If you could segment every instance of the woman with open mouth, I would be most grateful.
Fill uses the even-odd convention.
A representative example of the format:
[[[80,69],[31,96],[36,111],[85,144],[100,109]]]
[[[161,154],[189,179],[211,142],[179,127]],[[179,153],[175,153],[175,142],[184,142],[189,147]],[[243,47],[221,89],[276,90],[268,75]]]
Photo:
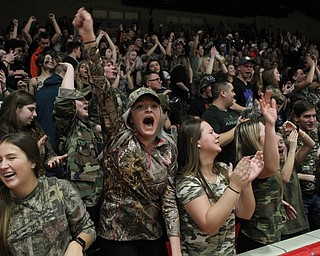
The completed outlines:
[[[132,92],[128,99],[127,110],[123,113],[119,106],[115,91],[110,82],[106,81],[100,55],[97,48],[93,26],[93,20],[89,12],[82,8],[77,13],[73,22],[83,41],[84,49],[84,57],[87,61],[93,80],[93,92],[98,102],[102,130],[105,146],[103,152],[103,158],[106,178],[100,214],[100,220],[98,231],[101,249],[101,255],[135,256],[146,255],[160,256],[166,254],[166,247],[163,238],[163,226],[165,225],[167,234],[171,243],[172,256],[181,256],[179,232],[179,217],[176,202],[174,182],[176,171],[176,164],[177,152],[175,144],[171,138],[163,132],[161,119],[162,111],[158,95],[148,88],[142,87]]]
[[[39,177],[39,173],[41,166],[41,161],[40,154],[36,140],[24,133],[11,133],[1,137],[0,142],[0,206],[1,210],[0,219],[0,255],[11,255],[15,256],[22,255],[83,255],[83,251],[86,250],[95,239],[96,234],[93,223],[90,219],[85,207],[78,194],[67,181],[53,177]]]

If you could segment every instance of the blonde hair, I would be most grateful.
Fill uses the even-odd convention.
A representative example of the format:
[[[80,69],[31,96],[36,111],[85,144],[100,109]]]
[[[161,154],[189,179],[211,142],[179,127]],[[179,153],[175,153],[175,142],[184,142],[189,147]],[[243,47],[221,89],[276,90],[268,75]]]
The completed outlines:
[[[261,151],[262,150],[262,146],[260,142],[260,126],[258,121],[256,120],[250,120],[239,124],[236,128],[235,133],[236,155],[236,162],[238,162],[243,158],[241,157],[255,155],[257,151]]]

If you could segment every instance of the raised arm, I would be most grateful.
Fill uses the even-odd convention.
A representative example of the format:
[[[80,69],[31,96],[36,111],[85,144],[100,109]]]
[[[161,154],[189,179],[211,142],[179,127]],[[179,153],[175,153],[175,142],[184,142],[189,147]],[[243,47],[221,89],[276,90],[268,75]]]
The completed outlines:
[[[59,26],[57,22],[54,14],[53,13],[49,13],[49,19],[51,20],[52,24],[54,27],[55,33],[52,38],[51,41],[53,45],[57,43],[60,39],[61,35],[61,31]]]
[[[296,93],[300,91],[306,87],[312,84],[314,78],[315,70],[315,64],[313,60],[309,57],[307,55],[306,59],[307,63],[310,68],[305,80],[299,83],[295,83],[295,86],[293,92]]]
[[[264,178],[269,177],[273,175],[278,171],[279,163],[279,154],[278,150],[277,139],[275,129],[275,124],[277,117],[277,113],[276,104],[275,100],[271,98],[271,90],[266,90],[265,94],[261,93],[260,105],[260,109],[265,121],[265,136],[263,148],[264,161],[265,165],[261,173],[257,178]]]
[[[11,36],[11,38],[17,38],[18,32],[18,25],[19,23],[17,19],[13,19],[12,21],[14,25],[13,32]]]
[[[84,58],[87,62],[89,67],[89,71],[92,78],[93,93],[96,96],[100,111],[102,131],[104,136],[104,140],[107,142],[120,131],[123,124],[122,114],[119,110],[115,93],[110,85],[106,80],[104,76],[104,71],[100,55],[97,49],[96,40],[93,28],[93,19],[89,12],[82,8],[80,8],[76,14],[73,23],[83,41],[84,54]]]
[[[63,65],[67,67],[67,69],[61,84],[61,88],[69,89],[71,90],[75,89],[74,84],[74,70],[73,66],[69,63],[60,63]]]
[[[215,46],[212,46],[210,52],[210,61],[207,67],[205,72],[207,73],[205,74],[211,75],[213,70],[213,66],[215,61],[215,57],[218,52]]]
[[[157,47],[159,47],[160,50],[163,55],[166,55],[166,51],[162,45],[159,41],[157,36],[156,35],[152,35],[151,38],[155,43],[151,49],[146,53],[147,56],[151,56],[153,54]]]
[[[30,31],[32,23],[37,20],[35,16],[30,16],[30,19],[29,17],[28,21],[22,31],[23,31],[24,38],[25,38],[29,46],[30,45],[31,45],[33,41],[31,34],[30,36]]]
[[[171,31],[170,36],[168,40],[168,44],[166,48],[166,55],[170,57],[171,57],[172,53],[172,45],[174,38],[174,33],[172,32]]]
[[[282,180],[287,183],[290,181],[292,173],[294,166],[296,151],[297,147],[297,143],[298,133],[296,130],[292,130],[288,138],[289,145],[289,149],[288,151],[286,160],[284,165],[282,168],[281,172]]]
[[[315,144],[315,141],[306,133],[300,129],[298,139],[300,139],[302,141],[303,145],[301,148],[300,147],[296,153],[296,160],[299,164],[303,162],[306,158],[313,148]]]
[[[196,52],[199,42],[200,36],[204,33],[202,32],[204,31],[200,30],[198,31],[197,32],[197,33],[194,38],[193,43],[190,49],[190,55],[195,55],[196,53]]]

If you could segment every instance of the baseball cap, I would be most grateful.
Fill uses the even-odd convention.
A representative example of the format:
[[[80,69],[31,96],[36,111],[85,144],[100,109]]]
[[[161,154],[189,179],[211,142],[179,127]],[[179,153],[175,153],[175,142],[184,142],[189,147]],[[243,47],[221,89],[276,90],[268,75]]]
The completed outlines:
[[[182,44],[184,47],[185,43],[184,40],[180,38],[179,38],[177,39],[176,39],[173,45],[174,45],[174,46],[178,44]]]
[[[253,64],[257,63],[255,61],[255,60],[247,56],[245,57],[241,57],[238,64],[241,65],[243,65],[249,62],[251,62]]]
[[[232,34],[228,34],[227,37],[229,39],[233,39],[233,38]]]
[[[166,111],[171,112],[171,109],[168,101],[165,95],[161,93],[159,93],[158,96],[160,100],[162,109],[164,110],[162,111]]]
[[[211,76],[205,76],[201,78],[200,83],[200,88],[198,89],[201,89],[211,84],[214,84],[216,80],[215,77]]]
[[[85,98],[85,99],[89,101],[92,97],[92,93],[91,90],[85,91],[87,92],[82,92],[77,90],[73,90],[61,88],[59,88],[59,96],[60,96],[62,89],[63,91],[64,98],[76,100]]]
[[[128,108],[132,107],[139,98],[145,95],[151,96],[152,97],[160,104],[161,104],[160,100],[156,92],[150,89],[145,87],[142,87],[134,91],[129,95],[128,102]]]

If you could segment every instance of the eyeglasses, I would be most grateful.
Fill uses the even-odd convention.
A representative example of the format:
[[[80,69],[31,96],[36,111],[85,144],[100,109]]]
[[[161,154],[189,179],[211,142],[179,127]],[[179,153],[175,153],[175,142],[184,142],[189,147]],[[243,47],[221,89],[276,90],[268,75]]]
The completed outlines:
[[[154,79],[150,79],[147,81],[156,81],[160,82],[161,80],[159,77]]]

